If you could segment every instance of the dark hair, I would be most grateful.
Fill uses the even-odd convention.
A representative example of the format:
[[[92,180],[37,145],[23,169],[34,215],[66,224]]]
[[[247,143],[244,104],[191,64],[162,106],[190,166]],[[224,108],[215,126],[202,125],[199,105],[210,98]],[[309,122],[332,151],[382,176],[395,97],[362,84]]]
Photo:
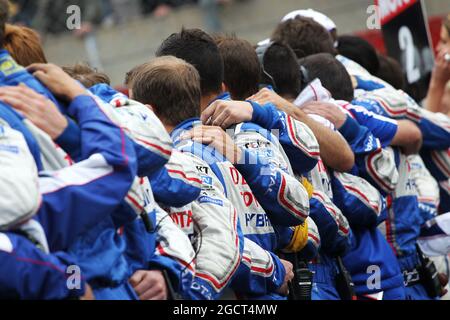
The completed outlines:
[[[321,25],[312,19],[298,16],[294,19],[287,20],[278,25],[272,36],[272,41],[283,42],[289,45],[293,50],[298,58],[300,59],[313,54],[322,53],[328,53],[334,55],[336,54],[333,40],[329,32]]]
[[[202,95],[207,95],[221,92],[221,88],[224,78],[224,69],[223,60],[218,48],[212,37],[200,29],[182,29],[180,33],[175,33],[170,36],[164,41],[156,52],[156,56],[174,56],[184,60],[194,66],[200,74]]]
[[[5,34],[5,28],[9,18],[9,1],[7,0],[0,0],[0,47],[4,48],[3,47],[3,45]]]
[[[258,58],[252,45],[247,40],[239,39],[235,35],[229,36],[219,35],[221,36],[215,36],[214,38],[224,61],[224,82],[227,87],[233,100],[244,100],[258,92],[261,68]]]
[[[71,66],[63,66],[62,69],[74,79],[78,81],[83,84],[87,89],[97,84],[106,84],[110,85],[110,78],[104,73],[98,71],[85,63],[78,63]]]
[[[376,76],[390,84],[397,89],[405,90],[406,84],[405,78],[402,67],[399,62],[392,58],[384,55],[379,55],[380,66]]]
[[[266,73],[262,73],[263,83],[271,83],[272,79],[274,82],[274,88],[276,92],[282,96],[297,97],[303,88],[302,87],[302,75],[300,71],[300,66],[293,50],[286,44],[278,42],[273,42],[267,49],[264,54],[262,62]],[[269,75],[273,78],[271,79],[267,76]]]
[[[380,64],[377,53],[374,47],[368,42],[360,37],[348,35],[338,37],[338,47],[337,49],[340,54],[356,62],[366,69],[370,74],[375,75],[378,71]]]
[[[142,65],[134,75],[132,82],[133,99],[142,103],[151,105],[156,115],[165,123],[175,126],[188,119],[192,118],[199,117],[200,111],[201,92],[200,85],[200,77],[196,69],[188,63],[182,60],[172,56],[162,56]]]
[[[331,92],[333,99],[339,100],[352,101],[354,97],[354,91],[350,75],[348,73],[343,65],[333,56],[325,53],[308,56],[300,61],[300,64],[304,66],[308,71],[309,78],[312,79],[319,78],[325,88]]]

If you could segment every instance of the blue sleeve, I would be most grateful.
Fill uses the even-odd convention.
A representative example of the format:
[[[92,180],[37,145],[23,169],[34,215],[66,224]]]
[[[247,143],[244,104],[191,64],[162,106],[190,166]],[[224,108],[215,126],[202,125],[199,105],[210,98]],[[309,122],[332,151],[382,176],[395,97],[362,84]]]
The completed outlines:
[[[340,255],[345,253],[350,248],[349,235],[350,231],[349,227],[339,221],[338,214],[339,209],[333,207],[331,203],[326,204],[324,201],[319,200],[319,194],[310,199],[310,217],[317,225],[320,237],[320,242],[321,250],[331,255]]]
[[[0,101],[0,118],[7,122],[10,127],[22,133],[26,141],[32,155],[35,160],[38,171],[43,169],[39,145],[35,138],[22,121],[24,119],[20,115],[9,106]]]
[[[339,130],[339,131],[346,140],[350,146],[355,156],[364,155],[376,150],[380,147],[379,140],[375,138],[369,130],[369,129],[361,125],[355,120],[349,116],[347,116],[347,119],[344,124]]]
[[[251,247],[245,245],[241,263],[231,283],[231,288],[239,295],[251,294],[253,296],[260,296],[274,293],[280,288],[284,281],[286,271],[279,258],[274,254],[261,248],[255,248],[256,244],[252,243]]]
[[[356,89],[361,89],[367,91],[373,91],[375,90],[384,88],[385,86],[379,83],[372,80],[364,79],[358,76],[353,76],[355,77],[357,82],[357,86]]]
[[[129,140],[121,129],[113,124],[102,112],[92,97],[86,96],[80,96],[75,99],[69,107],[68,111],[80,123],[82,144],[80,156],[86,160],[56,172],[44,172],[40,178],[40,184],[43,201],[38,213],[38,219],[46,232],[52,251],[66,248],[76,236],[87,230],[104,218],[110,215],[126,195],[136,174],[136,162],[134,150]]]
[[[174,259],[165,256],[159,255],[154,255],[149,262],[149,270],[166,270],[169,276],[171,283],[172,287],[176,292],[180,294],[190,287],[194,274],[190,270],[180,263]]]
[[[125,96],[110,86],[106,84],[98,84],[89,88],[89,91],[100,98],[104,101],[108,103],[110,103],[115,97],[119,96],[123,96],[126,98]]]
[[[334,175],[332,176],[333,200],[334,204],[340,209],[347,219],[352,228],[370,228],[375,227],[382,222],[383,217],[382,213],[386,206],[385,198],[366,182],[362,182],[362,178],[357,180],[362,184],[355,184],[351,179],[339,179]]]
[[[78,125],[71,119],[67,117],[68,122],[68,126],[63,132],[55,141],[74,161],[79,161],[81,156],[81,131]]]
[[[382,147],[386,147],[390,145],[397,132],[398,128],[397,122],[386,117],[378,115],[374,109],[372,113],[373,105],[368,103],[365,103],[359,100],[352,101],[357,106],[353,106],[348,109],[355,118],[356,121],[361,125],[369,129],[374,136],[380,140]]]
[[[273,224],[277,224],[285,226],[295,226],[301,224],[305,220],[309,213],[309,208],[301,203],[300,197],[306,200],[308,197],[305,190],[299,190],[302,186],[296,179],[288,175],[280,169],[275,168],[269,159],[260,153],[250,150],[242,149],[243,153],[242,157],[243,161],[239,161],[235,166],[243,176],[257,198],[259,202],[268,214]],[[296,192],[304,191],[305,194],[298,194],[299,199],[292,199],[289,186],[291,181],[299,185]]]
[[[68,268],[71,265],[76,265],[75,260],[70,256],[64,253],[60,252],[52,254],[46,254],[25,238],[16,234],[9,233],[0,235],[2,243],[7,242],[11,244],[11,251],[6,251],[0,248],[0,259],[2,262],[0,268],[0,296],[2,299],[49,300],[75,298],[82,296],[84,293],[85,283],[84,279],[80,277],[78,287],[76,281],[73,282],[75,289],[69,290],[68,285],[71,281],[70,277],[72,274]]]
[[[422,117],[418,122],[416,119],[416,123],[419,127],[422,133],[423,139],[423,148],[435,150],[445,150],[450,148],[450,124],[447,124],[448,127],[446,128],[436,123],[429,119]]]
[[[317,141],[311,132],[306,132],[305,128],[299,128],[299,123],[283,112],[278,111],[272,104],[267,104],[263,107],[254,102],[250,102],[253,107],[253,115],[252,122],[257,124],[270,131],[277,130],[277,134],[273,133],[279,140],[289,159],[296,159],[290,162],[295,172],[303,174],[313,169],[317,164],[320,153]]]
[[[76,119],[81,130],[81,159],[86,159],[94,153],[98,153],[102,154],[108,163],[113,166],[123,167],[123,169],[127,169],[135,173],[136,169],[136,157],[131,142],[126,136],[124,130],[117,126],[107,115],[102,109],[102,106],[96,102],[94,98],[87,96],[80,96],[74,99],[68,108],[68,114]]]
[[[154,212],[148,214],[148,216],[154,229],[149,232],[141,219],[136,219],[122,227],[123,232],[122,236],[126,243],[126,256],[131,274],[139,270],[144,270],[148,269],[148,262],[153,258],[156,245],[156,221]]]
[[[159,203],[166,206],[180,208],[196,200],[200,194],[201,190],[200,186],[202,182],[195,177],[188,177],[185,172],[171,170],[165,167],[149,176],[149,178],[155,199]]]
[[[321,247],[321,241],[320,236],[317,225],[310,216],[307,221],[308,225],[308,239],[306,244],[304,248],[297,253],[299,259],[310,261],[314,259],[319,255],[319,251]]]

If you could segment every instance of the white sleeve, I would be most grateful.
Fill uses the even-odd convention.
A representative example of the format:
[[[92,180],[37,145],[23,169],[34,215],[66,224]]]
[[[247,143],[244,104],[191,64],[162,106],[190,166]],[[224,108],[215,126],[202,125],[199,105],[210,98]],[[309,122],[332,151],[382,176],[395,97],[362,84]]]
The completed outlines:
[[[29,150],[25,139],[21,133],[12,129],[8,126],[0,124],[0,206],[2,214],[0,216],[0,229],[6,230],[31,218],[37,212],[41,199],[38,186],[38,176],[36,164]]]

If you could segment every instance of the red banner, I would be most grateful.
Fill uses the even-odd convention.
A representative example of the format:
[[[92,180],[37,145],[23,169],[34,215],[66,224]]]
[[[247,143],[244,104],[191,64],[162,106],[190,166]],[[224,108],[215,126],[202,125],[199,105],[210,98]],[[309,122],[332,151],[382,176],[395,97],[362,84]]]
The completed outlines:
[[[390,21],[404,11],[419,1],[420,0],[375,0],[375,3],[378,7],[380,17],[381,25],[384,25]]]

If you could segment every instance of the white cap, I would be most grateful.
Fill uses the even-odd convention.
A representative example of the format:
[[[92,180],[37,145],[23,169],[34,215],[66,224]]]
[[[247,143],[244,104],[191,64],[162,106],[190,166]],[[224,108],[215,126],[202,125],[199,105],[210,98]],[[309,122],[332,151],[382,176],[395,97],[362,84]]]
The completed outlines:
[[[294,19],[299,16],[304,17],[311,18],[315,21],[320,24],[330,32],[331,31],[337,28],[336,24],[328,17],[322,13],[314,10],[312,9],[309,9],[305,10],[296,10],[289,13],[282,19],[282,23],[288,20]]]
[[[260,46],[258,47],[268,45],[271,41],[271,39],[269,38],[267,38],[259,42],[258,43],[257,45]]]

